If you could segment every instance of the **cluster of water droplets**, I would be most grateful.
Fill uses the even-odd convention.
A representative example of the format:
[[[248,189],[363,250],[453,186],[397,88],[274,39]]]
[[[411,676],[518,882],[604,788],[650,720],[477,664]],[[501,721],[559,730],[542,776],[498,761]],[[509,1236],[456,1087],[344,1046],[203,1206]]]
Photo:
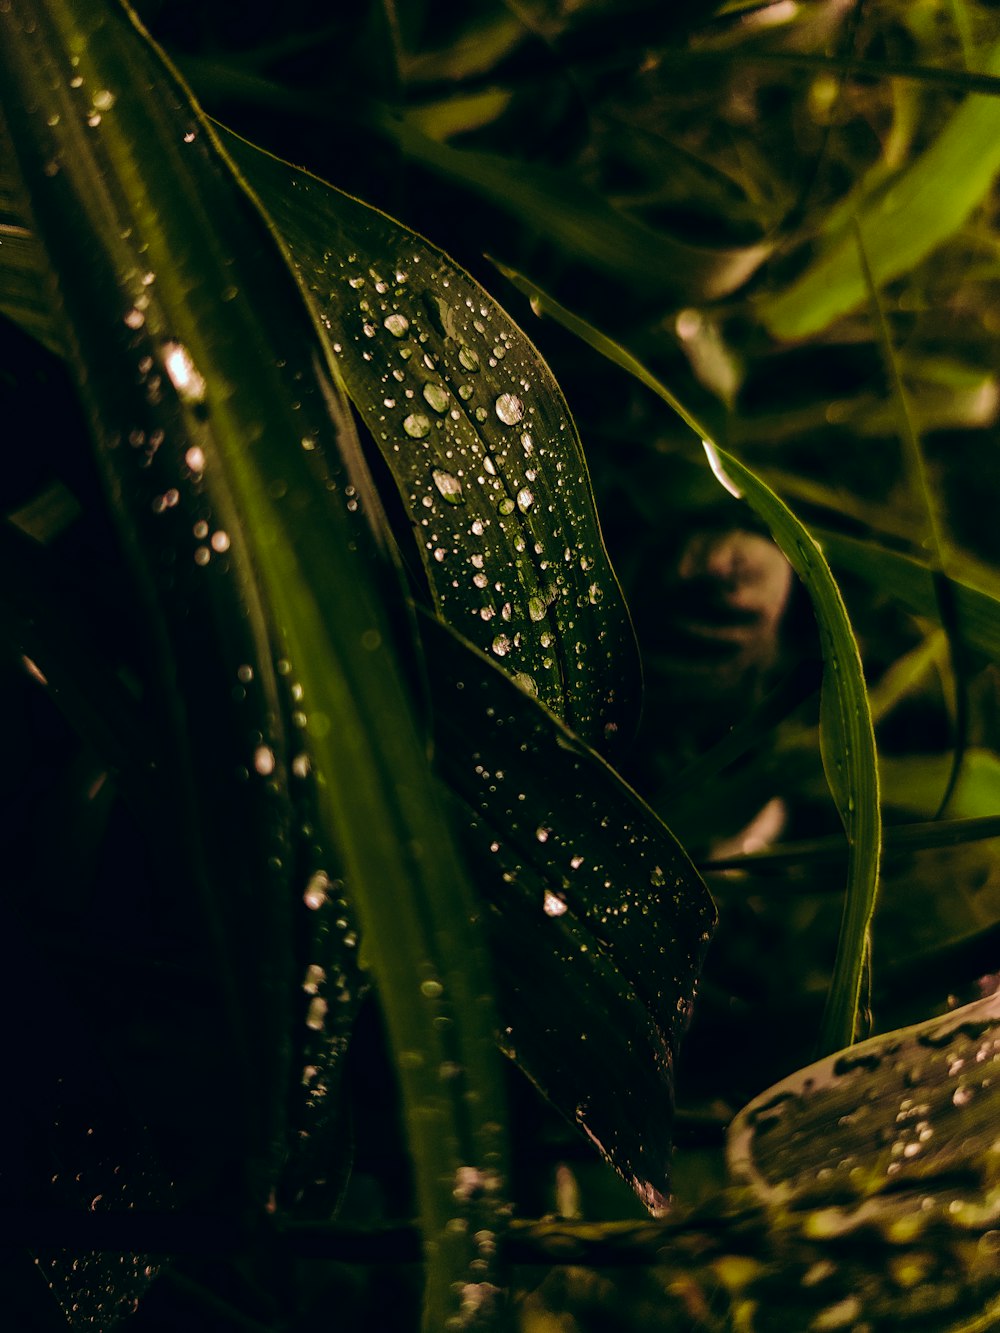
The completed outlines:
[[[599,537],[578,443],[554,384],[523,335],[472,281],[418,241],[400,250],[401,233],[379,237],[367,217],[355,236],[366,244],[341,259],[327,253],[324,268],[304,273],[324,309],[349,389],[390,466],[420,541],[432,589],[446,619],[510,671],[521,685],[585,731],[610,706],[603,680],[625,637],[624,618],[611,597],[614,630],[609,634],[603,601],[614,584]],[[396,253],[396,263],[372,257]]]

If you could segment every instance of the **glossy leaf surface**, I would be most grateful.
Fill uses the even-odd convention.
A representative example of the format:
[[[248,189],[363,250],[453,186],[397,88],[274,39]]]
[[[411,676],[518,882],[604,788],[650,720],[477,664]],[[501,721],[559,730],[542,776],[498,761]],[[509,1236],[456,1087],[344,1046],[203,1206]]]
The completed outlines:
[[[598,750],[632,734],[638,691],[638,665],[627,611],[603,544],[580,442],[567,406],[546,364],[524,334],[473,279],[433,246],[379,212],[227,134],[224,140],[243,174],[273,216],[338,356],[348,391],[388,464],[414,529],[428,582],[442,617],[513,673],[532,677],[540,698]]]
[[[439,770],[458,799],[489,910],[487,918],[500,970],[503,1046],[565,1116],[576,1122],[653,1212],[662,1209],[668,1196],[674,1060],[693,1005],[696,984],[715,919],[713,902],[687,856],[655,815],[598,756],[570,733],[531,693],[442,625],[424,616],[422,629],[431,683]]]
[[[284,254],[179,81],[121,10],[56,0],[43,6],[12,4],[3,9],[5,99],[34,216],[60,281],[63,321],[125,548],[139,575],[139,601],[155,642],[165,726],[189,805],[179,823],[198,873],[200,908],[224,976],[228,1026],[219,1036],[220,1052],[236,1052],[238,1079],[224,1082],[225,1104],[246,1117],[245,1143],[229,1150],[249,1170],[248,1204],[266,1199],[281,1144],[295,997],[299,991],[292,946],[293,913],[307,911],[312,869],[297,855],[296,783],[316,774],[325,872],[343,866],[398,1053],[411,1135],[429,1262],[427,1318],[433,1328],[458,1311],[462,1276],[480,1275],[481,1244],[471,1238],[495,1215],[502,1168],[488,979],[471,917],[470,893],[428,773],[424,745],[392,646],[403,595],[358,498],[369,490],[346,408]],[[476,1169],[485,1185],[455,1201],[458,1168]],[[460,1077],[444,1082],[436,1072],[445,1059],[459,1066]],[[462,1206],[478,1225],[445,1229]]]

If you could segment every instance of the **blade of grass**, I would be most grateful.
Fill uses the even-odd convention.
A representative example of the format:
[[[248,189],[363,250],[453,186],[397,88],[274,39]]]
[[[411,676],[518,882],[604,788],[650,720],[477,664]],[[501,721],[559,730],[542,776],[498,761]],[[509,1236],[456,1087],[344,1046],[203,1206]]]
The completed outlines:
[[[959,229],[988,192],[1000,166],[1000,102],[994,96],[971,92],[927,149],[889,186],[870,197],[858,215],[875,284],[879,287],[914,268]],[[830,239],[815,261],[785,291],[763,297],[758,306],[759,317],[774,336],[786,339],[800,338],[828,327],[835,319],[857,308],[865,300],[865,282],[851,226],[847,226]],[[995,77],[1000,71],[1000,48],[997,44],[988,55],[986,72]]]
[[[506,276],[530,297],[537,314],[547,313],[647,386],[674,410],[704,444],[713,470],[727,489],[745,498],[766,524],[811,597],[820,633],[825,668],[821,701],[820,739],[825,773],[845,829],[849,847],[848,878],[836,959],[820,1037],[821,1050],[832,1050],[854,1041],[863,976],[868,954],[868,930],[877,892],[881,838],[878,774],[874,737],[860,654],[840,592],[821,550],[806,528],[763,481],[732,456],[712,446],[709,433],[676,396],[630,353],[557,303],[516,272],[499,266]]]
[[[933,572],[921,561],[862,539],[816,527],[813,532],[833,564],[867,580],[886,595],[901,603],[914,614],[940,624],[940,609],[936,598]],[[966,645],[983,653],[993,661],[1000,660],[1000,599],[971,585],[958,577],[950,578],[958,631]]]
[[[870,264],[861,223],[856,217],[854,223],[856,246],[873,319],[892,391],[899,436],[910,488],[924,517],[923,548],[928,551],[940,621],[947,639],[955,698],[953,761],[934,819],[943,816],[958,781],[968,738],[968,672],[962,651],[952,584],[945,578],[947,547],[920,440],[901,375],[884,309]]]
[[[233,635],[242,661],[247,624],[255,637],[253,658],[276,716],[255,742],[240,734],[219,741],[221,796],[240,819],[241,834],[224,837],[205,891],[230,928],[226,948],[256,1037],[270,1028],[280,1051],[288,1023],[259,973],[287,937],[290,894],[275,887],[284,852],[256,853],[254,801],[286,803],[299,744],[310,756],[318,781],[326,847],[344,864],[400,1068],[428,1258],[426,1326],[437,1330],[459,1315],[465,1285],[477,1286],[485,1318],[489,1292],[478,1287],[491,1268],[483,1240],[501,1220],[502,1153],[489,984],[466,878],[428,775],[424,741],[393,652],[392,606],[386,604],[385,557],[354,497],[367,489],[346,409],[285,256],[254,199],[239,188],[225,154],[176,75],[124,11],[77,0],[13,1],[2,9],[3,98],[40,233],[59,276],[64,318],[115,505],[152,614],[160,618],[164,665],[187,669],[189,689],[176,711],[216,700],[214,672],[189,663],[194,638],[213,661],[212,634]],[[221,540],[200,547],[162,515],[178,509],[191,520],[207,507]],[[306,721],[298,745],[277,724],[285,703],[278,680],[297,686],[291,698]],[[241,855],[261,897],[232,905],[233,855]],[[122,445],[136,431],[161,430],[151,476],[139,451]],[[268,1067],[259,1095],[263,1107],[283,1096],[284,1080]],[[170,478],[178,501],[160,506],[149,503],[154,480]],[[179,577],[165,580],[156,557],[173,545]],[[478,1186],[455,1198],[461,1169],[474,1172]],[[195,748],[214,731],[200,716],[189,740]],[[217,838],[200,810],[191,811],[194,830]],[[438,1076],[446,1060],[463,1071],[453,1080]],[[193,758],[187,765],[193,791],[203,786]],[[461,1214],[469,1230],[448,1225]]]

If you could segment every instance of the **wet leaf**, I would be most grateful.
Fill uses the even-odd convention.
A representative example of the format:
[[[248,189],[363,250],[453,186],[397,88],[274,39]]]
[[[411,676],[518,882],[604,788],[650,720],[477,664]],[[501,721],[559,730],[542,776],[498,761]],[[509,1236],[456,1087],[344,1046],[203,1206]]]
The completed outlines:
[[[441,614],[478,646],[535,678],[541,698],[591,743],[604,750],[633,732],[639,691],[638,660],[628,615],[601,537],[585,462],[573,420],[549,369],[532,344],[478,284],[439,251],[392,219],[221,130],[241,172],[273,217],[309,293],[328,343],[335,349],[348,391],[386,460],[415,531],[427,580]],[[0,264],[0,307],[33,332],[35,289],[23,290]],[[59,345],[59,330],[51,321],[43,331],[50,345]],[[22,245],[32,246],[30,229],[21,221]],[[36,250],[31,250],[32,272],[43,272]]]
[[[827,779],[844,824],[850,851],[844,914],[821,1040],[824,1050],[849,1043],[854,1038],[862,981],[868,958],[868,927],[874,908],[878,880],[881,828],[874,737],[860,653],[837,585],[816,542],[799,520],[762,480],[732,456],[714,448],[708,431],[678,398],[630,352],[537,289],[531,282],[511,269],[500,270],[532,299],[535,309],[551,316],[658,395],[703,442],[713,471],[727,489],[745,499],[765,523],[810,595],[819,628],[825,668],[821,704],[821,746]]]
[[[346,406],[284,252],[179,81],[123,10],[69,0],[28,5],[15,0],[1,10],[4,103],[38,229],[59,279],[62,322],[135,586],[162,723],[161,741],[179,770],[177,835],[196,891],[186,902],[209,944],[224,1020],[206,1021],[219,1049],[215,1093],[229,1133],[213,1140],[243,1178],[245,1207],[263,1207],[283,1153],[284,1115],[300,981],[293,933],[315,872],[343,866],[399,1061],[428,1253],[428,1326],[439,1327],[459,1306],[454,1284],[481,1281],[482,1241],[500,1203],[502,1152],[488,977],[471,920],[472,896],[428,772],[425,744],[393,646],[406,607],[394,567],[361,504],[370,490]],[[322,865],[300,841],[296,784],[316,775]],[[455,1201],[458,1169],[475,1169],[487,1186]],[[446,1082],[437,1071],[447,1059],[462,1072]],[[459,1212],[468,1216],[468,1232],[447,1226]]]
[[[532,675],[541,699],[600,750],[632,732],[638,692],[637,658],[627,611],[603,544],[583,454],[573,420],[548,367],[528,339],[477,283],[440,252],[390,218],[228,134],[224,140],[244,175],[273,216],[336,351],[348,391],[392,472],[418,540],[425,573],[442,617],[512,673]]]
[[[986,1330],[1000,1311],[995,1237],[1000,1214],[1000,1174],[994,1149],[1000,1105],[1000,996],[993,995],[928,1021],[876,1037],[799,1071],[764,1092],[740,1112],[727,1134],[727,1163],[742,1197],[765,1210],[768,1229],[781,1254],[786,1289],[797,1304],[827,1307],[809,1327],[848,1327],[862,1317],[873,1329]],[[777,1327],[767,1313],[767,1285],[760,1272],[747,1284],[757,1301],[750,1327],[756,1331]],[[793,1281],[800,1268],[801,1287]]]
[[[700,969],[715,920],[714,906],[698,874],[668,830],[620,778],[537,700],[529,677],[510,677],[444,626],[423,616],[422,630],[431,681],[439,770],[458,799],[490,912],[488,918],[500,969],[503,1045],[567,1118],[574,1120],[653,1211],[661,1209],[668,1194],[674,1059],[690,1015]]]

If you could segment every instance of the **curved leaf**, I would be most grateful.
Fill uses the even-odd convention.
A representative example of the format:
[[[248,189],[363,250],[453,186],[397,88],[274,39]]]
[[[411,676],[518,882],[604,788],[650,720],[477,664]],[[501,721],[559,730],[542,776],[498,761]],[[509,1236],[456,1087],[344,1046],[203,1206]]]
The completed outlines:
[[[825,668],[821,708],[821,746],[827,779],[844,824],[850,851],[844,913],[821,1040],[826,1050],[849,1043],[854,1038],[862,981],[868,955],[868,927],[875,906],[881,849],[881,826],[874,735],[860,655],[839,590],[817,543],[797,518],[763,481],[734,458],[712,446],[710,434],[677,397],[627,350],[560,305],[512,270],[500,270],[532,299],[534,308],[551,316],[656,393],[703,442],[710,463],[720,482],[734,494],[744,497],[765,523],[810,595],[820,631]]]
[[[346,408],[285,255],[178,79],[122,10],[75,0],[13,1],[0,9],[3,97],[38,228],[58,275],[67,340],[156,651],[166,738],[186,775],[184,837],[198,873],[202,913],[230,981],[229,1024],[219,1054],[235,1040],[243,1062],[226,1100],[247,1118],[246,1152],[248,1203],[264,1204],[279,1154],[289,1053],[285,1042],[301,980],[291,971],[293,914],[308,890],[290,853],[297,818],[293,787],[311,767],[317,778],[323,849],[344,867],[399,1061],[428,1256],[428,1324],[439,1328],[459,1309],[461,1288],[490,1270],[481,1235],[498,1216],[502,1163],[489,985],[478,937],[470,926],[472,896],[428,774],[424,743],[395,654],[391,567],[357,498],[369,490]],[[464,1168],[482,1184],[455,1198],[455,1179]],[[446,1060],[461,1070],[453,1081],[438,1076]],[[463,1213],[468,1230],[449,1225]]]
[[[878,287],[911,270],[959,228],[988,192],[1000,167],[1000,102],[995,95],[970,92],[934,141],[900,176],[866,202],[858,216],[874,281]],[[808,269],[785,291],[763,298],[756,309],[767,328],[778,338],[798,338],[817,332],[865,302],[867,289],[864,272],[858,256],[853,228],[849,225],[832,237]],[[988,56],[984,73],[1000,74],[1000,46],[995,46]]]
[[[591,744],[601,748],[633,730],[639,668],[627,611],[603,544],[582,449],[569,410],[547,366],[529,340],[473,279],[428,242],[367,205],[227,134],[223,139],[243,174],[273,216],[336,351],[348,391],[388,464],[418,539],[424,569],[441,616],[512,672],[532,676],[540,698]]]
[[[669,1187],[669,1158],[673,1116],[673,1063],[693,1005],[698,976],[715,920],[714,904],[696,870],[665,826],[605,763],[535,699],[526,679],[516,682],[446,627],[425,615],[421,624],[433,702],[439,770],[457,798],[489,908],[488,921],[498,963],[505,1048],[565,1116],[575,1121],[653,1212],[664,1208]]]

